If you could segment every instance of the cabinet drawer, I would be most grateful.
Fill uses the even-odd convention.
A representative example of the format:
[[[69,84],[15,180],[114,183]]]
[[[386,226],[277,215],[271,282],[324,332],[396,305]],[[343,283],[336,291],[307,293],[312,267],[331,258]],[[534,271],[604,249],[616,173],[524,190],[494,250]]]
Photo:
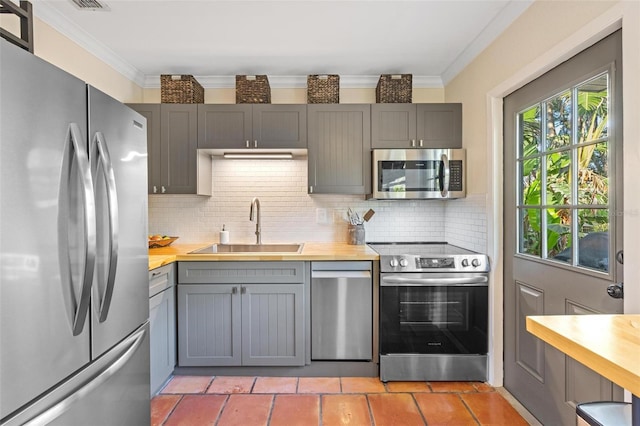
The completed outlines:
[[[173,286],[173,265],[166,265],[149,271],[149,297],[152,297],[157,294],[172,286]]]
[[[291,262],[275,261],[273,262],[179,262],[178,280],[179,284],[205,284],[224,283],[228,284],[245,283],[304,283],[304,262]]]

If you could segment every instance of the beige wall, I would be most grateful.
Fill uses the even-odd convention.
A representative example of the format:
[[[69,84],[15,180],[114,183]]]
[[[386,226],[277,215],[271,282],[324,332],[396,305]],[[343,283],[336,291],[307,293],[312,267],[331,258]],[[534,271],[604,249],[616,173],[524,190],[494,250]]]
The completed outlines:
[[[487,117],[487,93],[495,87],[564,39],[601,14],[617,2],[599,1],[539,1],[535,2],[492,44],[445,87],[445,98],[447,102],[463,102],[463,144],[468,151],[468,190],[472,193],[487,193],[491,171],[486,166],[488,141],[486,137]]]
[[[503,265],[502,194],[503,165],[502,152],[502,98],[620,27],[623,32],[623,114],[625,118],[623,129],[624,169],[624,209],[623,213],[625,234],[624,249],[626,259],[640,259],[640,247],[634,242],[640,234],[640,200],[635,193],[635,172],[640,166],[640,121],[632,117],[640,117],[640,107],[637,102],[640,97],[640,2],[634,0],[624,1],[537,0],[499,37],[445,87],[445,101],[463,103],[463,143],[466,148],[469,162],[468,189],[471,194],[485,194],[487,198],[487,242],[492,264],[490,291],[490,383],[495,386],[502,386],[503,316]],[[631,261],[625,264],[623,280],[625,284],[624,313],[640,313],[640,262]]]
[[[39,19],[34,18],[34,51],[36,55],[83,80],[102,91],[123,102],[136,102],[142,100],[142,88],[131,81],[114,69]]]

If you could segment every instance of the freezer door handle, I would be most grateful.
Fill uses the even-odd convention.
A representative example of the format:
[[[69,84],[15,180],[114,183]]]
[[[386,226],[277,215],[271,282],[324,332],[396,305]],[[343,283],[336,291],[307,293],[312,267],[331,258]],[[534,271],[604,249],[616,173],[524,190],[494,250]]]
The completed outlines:
[[[99,316],[99,321],[104,322],[108,315],[113,293],[118,259],[118,211],[117,190],[115,180],[115,175],[105,138],[101,132],[96,132],[94,138],[94,142],[97,147],[99,159],[97,166],[97,172],[103,176],[105,181],[106,189],[109,218],[109,236],[108,265],[107,280],[104,292],[101,297]],[[96,184],[98,180],[98,176],[96,176]]]
[[[59,197],[58,234],[60,247],[59,252],[59,259],[65,304],[69,313],[73,335],[77,336],[82,332],[90,303],[90,299],[96,255],[96,213],[93,183],[87,149],[83,140],[79,126],[75,123],[71,123],[68,128],[64,151]],[[74,283],[74,275],[72,267],[71,253],[75,250],[71,246],[69,225],[78,213],[75,209],[70,209],[70,203],[78,197],[82,201],[83,227],[85,241],[83,245],[82,264],[84,269],[80,275],[81,279],[79,296],[77,299]],[[79,194],[70,194],[70,190],[80,187]],[[78,182],[71,181],[76,173]]]
[[[19,424],[25,426],[45,425],[50,423],[70,408],[74,404],[102,385],[119,371],[122,367],[126,365],[140,347],[145,339],[147,331],[145,326],[120,343],[110,351],[114,356],[106,356],[96,361],[101,363],[99,368],[76,386],[71,386],[63,393],[42,409],[37,415],[25,423],[21,417],[25,413],[20,413],[8,421],[7,425]],[[61,387],[65,387],[65,383]]]

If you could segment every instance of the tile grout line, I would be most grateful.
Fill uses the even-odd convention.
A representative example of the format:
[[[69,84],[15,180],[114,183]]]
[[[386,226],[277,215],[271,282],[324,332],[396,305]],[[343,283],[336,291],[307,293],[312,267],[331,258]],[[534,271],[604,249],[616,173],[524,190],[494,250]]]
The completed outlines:
[[[457,393],[457,395],[460,400],[463,404],[467,410],[471,415],[474,420],[475,422],[476,420],[477,425],[481,425],[481,423],[473,411],[462,397],[460,393]]]
[[[271,402],[266,424],[267,426],[270,425],[273,413],[274,408],[275,406],[276,394],[271,394]]]
[[[229,400],[231,395],[225,395],[225,400],[224,400],[217,417],[214,423],[214,426],[217,426],[219,423],[227,404]]]
[[[414,392],[410,392],[409,394],[415,405],[423,421],[424,425],[428,425],[428,423],[425,416],[420,407],[420,406],[415,398],[415,394]]]
[[[180,394],[182,395],[179,395],[179,398],[175,405],[172,408],[167,414],[167,415],[161,423],[161,425],[165,425],[166,423],[174,412],[178,405],[182,400],[184,398],[184,394]]]

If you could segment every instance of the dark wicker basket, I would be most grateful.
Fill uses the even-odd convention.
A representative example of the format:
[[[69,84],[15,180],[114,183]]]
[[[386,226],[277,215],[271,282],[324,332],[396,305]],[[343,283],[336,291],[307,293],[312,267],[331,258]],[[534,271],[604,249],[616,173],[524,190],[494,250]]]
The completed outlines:
[[[204,103],[204,89],[192,75],[161,75],[161,103],[195,104]]]
[[[412,103],[412,74],[384,74],[380,76],[376,89],[376,103]]]
[[[329,103],[327,104],[339,103],[339,83],[340,79],[339,75],[333,74],[329,75],[308,75],[307,80],[307,104],[322,104]]]
[[[243,75],[236,75],[236,104],[251,103],[271,104],[271,94],[269,82],[266,75],[257,75],[253,76]]]

